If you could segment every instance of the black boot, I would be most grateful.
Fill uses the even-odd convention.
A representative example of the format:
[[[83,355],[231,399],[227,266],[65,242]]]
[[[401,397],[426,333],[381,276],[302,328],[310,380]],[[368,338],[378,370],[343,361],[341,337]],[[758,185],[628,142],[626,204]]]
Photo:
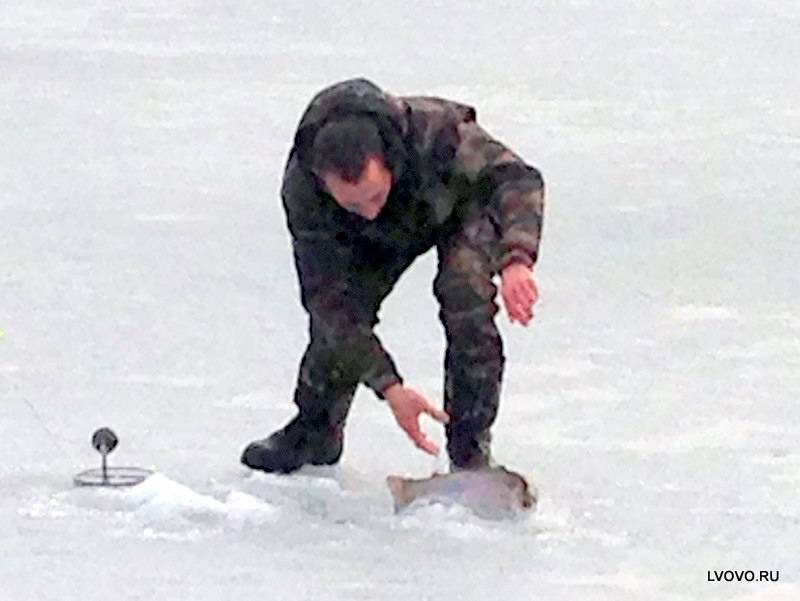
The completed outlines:
[[[448,431],[447,449],[450,460],[450,466],[451,472],[462,470],[476,470],[491,467],[493,463],[491,452],[491,435],[489,431],[485,430],[479,433],[469,433],[456,431]]]
[[[284,427],[266,438],[254,441],[245,448],[241,457],[241,462],[248,467],[268,472],[290,473],[307,464],[320,465],[331,465],[339,462],[343,449],[343,424],[331,427],[327,420],[303,420],[299,414]]]

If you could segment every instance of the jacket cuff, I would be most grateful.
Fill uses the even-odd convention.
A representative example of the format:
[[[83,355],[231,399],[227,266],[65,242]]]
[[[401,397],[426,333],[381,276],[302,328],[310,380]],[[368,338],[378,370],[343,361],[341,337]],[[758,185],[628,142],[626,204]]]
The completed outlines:
[[[533,256],[526,250],[519,248],[512,248],[503,254],[500,261],[500,272],[508,266],[515,263],[520,263],[532,269],[536,260],[535,256]]]
[[[403,382],[402,378],[397,373],[387,373],[370,378],[365,381],[365,383],[369,388],[373,390],[380,400],[387,400],[383,394],[383,393],[387,388],[394,384],[402,384]]]

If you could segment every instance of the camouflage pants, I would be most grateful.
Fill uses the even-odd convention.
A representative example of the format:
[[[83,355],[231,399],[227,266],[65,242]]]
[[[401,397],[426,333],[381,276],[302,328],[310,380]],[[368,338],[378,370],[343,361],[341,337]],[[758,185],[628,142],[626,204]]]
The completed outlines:
[[[451,460],[460,465],[477,451],[488,450],[489,430],[497,415],[504,362],[502,341],[494,321],[498,308],[495,299],[497,289],[492,280],[497,271],[499,252],[499,235],[493,222],[484,212],[478,212],[436,242],[438,257],[438,271],[433,288],[440,307],[439,316],[445,330],[447,345],[445,360],[445,409],[452,419],[446,427],[447,447]],[[335,351],[312,338],[302,359],[294,401],[303,415],[339,427],[344,424],[359,379],[337,367],[339,359]],[[374,326],[377,322],[378,309],[401,275],[426,248],[418,248],[413,251],[396,255],[393,260],[365,267],[359,276],[370,282],[368,298],[362,299]]]
[[[300,414],[305,420],[323,427],[339,428],[343,426],[350,408],[355,391],[361,379],[359,374],[348,368],[347,357],[343,357],[342,349],[328,344],[323,339],[314,337],[311,327],[312,336],[301,361],[294,398]],[[377,324],[379,308],[402,274],[422,252],[377,254],[374,248],[360,248],[357,254],[365,258],[354,278],[362,284],[357,291],[349,291],[358,298],[359,316],[348,315],[346,320],[357,319],[362,323],[369,323],[373,329]]]
[[[479,212],[473,217],[465,220],[463,226],[438,244],[438,273],[434,283],[434,293],[440,304],[439,316],[445,330],[447,345],[444,365],[445,377],[444,395],[446,411],[452,419],[446,427],[448,453],[454,464],[461,466],[468,464],[476,454],[489,455],[490,434],[489,430],[497,416],[504,363],[503,344],[494,320],[499,308],[495,300],[497,292],[493,277],[497,272],[499,257],[499,233],[493,221],[484,212]]]

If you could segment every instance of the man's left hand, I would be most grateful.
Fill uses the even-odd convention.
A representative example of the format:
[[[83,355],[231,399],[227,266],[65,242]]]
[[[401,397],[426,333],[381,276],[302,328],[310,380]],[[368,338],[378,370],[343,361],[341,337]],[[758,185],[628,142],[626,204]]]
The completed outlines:
[[[504,268],[501,273],[502,284],[501,293],[507,312],[512,323],[516,321],[527,327],[533,316],[533,306],[539,298],[539,292],[533,274],[533,269],[522,263],[512,263]]]

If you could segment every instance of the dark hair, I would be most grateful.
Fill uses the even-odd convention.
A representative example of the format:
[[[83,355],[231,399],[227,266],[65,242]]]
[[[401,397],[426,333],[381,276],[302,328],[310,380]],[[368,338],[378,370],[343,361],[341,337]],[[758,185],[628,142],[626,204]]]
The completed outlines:
[[[384,147],[380,133],[374,121],[365,116],[350,116],[344,118],[328,122],[316,133],[312,148],[312,170],[319,175],[330,172],[334,172],[346,181],[355,182],[359,180],[362,174],[367,157],[374,155],[384,156]]]

